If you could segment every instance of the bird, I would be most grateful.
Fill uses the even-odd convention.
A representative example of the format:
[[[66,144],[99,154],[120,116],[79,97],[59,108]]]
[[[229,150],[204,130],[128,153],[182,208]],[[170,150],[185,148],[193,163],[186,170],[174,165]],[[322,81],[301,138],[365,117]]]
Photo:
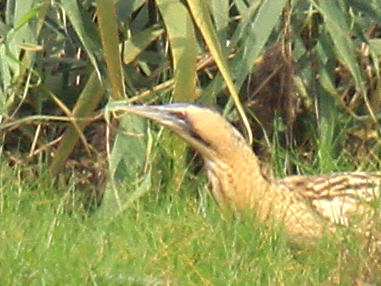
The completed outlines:
[[[170,130],[176,134],[202,156],[210,187],[211,193],[214,199],[221,208],[241,212],[255,211],[257,217],[263,221],[269,219],[282,222],[287,232],[294,237],[314,238],[321,237],[324,232],[334,232],[339,225],[347,226],[353,225],[357,228],[369,228],[375,213],[373,205],[378,203],[381,183],[381,172],[345,172],[320,175],[293,175],[282,178],[269,178],[262,173],[259,160],[249,144],[237,129],[216,111],[200,104],[188,103],[170,103],[159,105],[137,105],[119,104],[112,110],[125,112],[149,119]]]

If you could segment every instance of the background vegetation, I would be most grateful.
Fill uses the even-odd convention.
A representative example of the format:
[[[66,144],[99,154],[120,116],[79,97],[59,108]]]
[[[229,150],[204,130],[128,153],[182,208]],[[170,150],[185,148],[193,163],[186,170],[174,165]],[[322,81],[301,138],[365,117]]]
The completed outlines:
[[[235,0],[147,0],[93,1],[9,0],[0,2],[0,125],[1,146],[0,175],[0,275],[5,285],[39,285],[44,284],[93,285],[343,285],[367,283],[380,284],[380,266],[375,257],[367,255],[367,246],[349,230],[344,230],[346,239],[321,239],[314,245],[290,245],[280,226],[253,223],[253,219],[229,219],[221,215],[207,194],[199,158],[168,132],[132,116],[115,118],[107,110],[108,101],[121,100],[132,103],[159,103],[173,101],[197,101],[219,110],[250,139],[254,132],[254,149],[271,175],[314,174],[345,170],[378,170],[380,166],[379,127],[380,107],[381,1],[341,0],[337,1]]]

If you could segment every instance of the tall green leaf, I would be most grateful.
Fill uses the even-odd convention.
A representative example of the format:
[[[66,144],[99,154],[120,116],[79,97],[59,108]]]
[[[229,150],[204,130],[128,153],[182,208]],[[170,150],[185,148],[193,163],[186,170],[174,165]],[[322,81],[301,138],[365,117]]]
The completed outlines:
[[[156,0],[159,10],[164,22],[169,41],[173,64],[174,76],[174,89],[173,96],[175,101],[194,101],[196,94],[196,51],[196,44],[197,40],[195,34],[192,21],[187,10],[184,5],[180,0]]]

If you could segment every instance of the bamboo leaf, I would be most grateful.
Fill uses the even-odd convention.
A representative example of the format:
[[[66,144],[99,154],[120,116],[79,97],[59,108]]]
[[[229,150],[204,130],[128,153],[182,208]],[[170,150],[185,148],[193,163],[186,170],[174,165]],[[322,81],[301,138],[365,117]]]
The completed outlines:
[[[233,35],[232,44],[233,46],[242,37],[243,43],[240,51],[229,65],[235,80],[235,86],[239,89],[241,87],[251,70],[255,61],[260,55],[271,34],[278,23],[283,9],[286,4],[286,0],[264,0],[258,8],[258,2],[255,2],[247,9],[248,13],[243,15],[242,26],[238,27],[236,32],[237,34]],[[223,82],[220,76],[217,76],[209,85],[204,92],[205,96],[217,93],[222,90],[227,82]],[[247,34],[243,37],[245,30]],[[255,16],[254,20],[249,20]]]
[[[358,9],[360,12],[370,16],[373,20],[381,22],[381,7],[379,1],[373,1],[353,0],[347,0],[348,4],[349,4]]]
[[[187,0],[188,5],[193,16],[193,18],[201,33],[211,54],[216,62],[218,68],[227,86],[231,96],[236,106],[238,112],[244,124],[248,138],[251,145],[253,138],[249,123],[239,98],[238,92],[229,71],[229,69],[221,48],[218,41],[215,29],[213,26],[211,18],[208,10],[204,2],[197,0]]]
[[[330,35],[333,42],[338,57],[346,67],[352,75],[355,81],[356,86],[361,92],[365,92],[365,89],[363,81],[363,77],[361,73],[361,70],[354,51],[355,49],[352,42],[350,38],[351,31],[344,16],[345,15],[338,5],[336,1],[320,0],[318,8],[321,12],[324,17],[326,24],[327,30]]]
[[[99,65],[99,61],[103,59],[103,53],[102,49],[100,36],[97,28],[95,24],[90,17],[90,16],[82,7],[77,0],[66,0],[60,2],[67,14],[70,21],[71,22],[76,33],[83,45],[89,58],[97,73],[99,78],[101,78],[101,68]]]
[[[104,90],[101,85],[98,78],[94,72],[90,77],[85,87],[81,93],[79,98],[73,110],[73,118],[87,117],[95,110],[98,105],[104,94]],[[50,167],[50,171],[53,176],[61,169],[67,158],[69,156],[78,140],[80,135],[79,135],[78,131],[83,131],[84,129],[89,123],[88,121],[78,121],[77,124],[77,128],[72,125],[66,130],[59,147],[57,149],[56,155],[53,160]]]
[[[108,187],[105,193],[102,208],[102,214],[106,218],[113,217],[124,210],[144,194],[150,190],[151,186],[151,175],[150,168],[146,166],[146,160],[149,156],[150,151],[152,147],[152,140],[150,140],[149,131],[147,133],[147,127],[146,120],[140,117],[126,114],[121,119],[119,124],[120,130],[116,137],[109,160],[110,175],[111,179]],[[127,183],[131,187],[127,189],[120,187]],[[114,102],[109,105],[111,110]]]
[[[127,65],[137,58],[144,50],[164,32],[164,29],[158,26],[153,26],[138,33],[124,43],[123,63]]]
[[[196,94],[195,83],[196,85],[196,58],[197,54],[196,49],[196,39],[192,22],[187,10],[180,0],[158,0],[156,1],[164,22],[169,40],[172,57],[175,83],[173,95],[175,101],[194,101]]]
[[[125,97],[125,90],[123,77],[122,70],[122,66],[119,48],[119,43],[117,31],[118,31],[118,26],[115,5],[108,0],[97,0],[97,10],[98,14],[99,26],[101,37],[103,49],[105,57],[108,77],[109,81],[111,85],[112,93],[111,95],[115,101],[116,100],[121,99]]]
[[[278,23],[282,12],[287,2],[284,0],[264,0],[258,10],[254,20],[250,24],[247,31],[248,35],[246,35],[244,44],[242,48],[242,52],[241,56],[243,57],[242,61],[239,60],[234,64],[240,66],[237,76],[238,87],[240,87],[248,74],[251,70],[254,62],[258,59],[271,34]]]
[[[143,118],[126,114],[120,119],[120,132],[117,134],[110,158],[109,165],[110,163],[110,172],[111,176],[123,181],[127,178],[128,181],[136,180],[138,174],[142,171],[146,158],[146,134],[147,126],[146,122]]]
[[[226,49],[227,47],[228,32],[230,19],[229,18],[229,1],[225,0],[210,0],[209,3],[211,14],[212,14],[220,44],[222,48],[222,49]]]
[[[230,65],[234,77],[236,81],[236,86],[240,88],[252,68],[255,61],[260,55],[271,34],[278,23],[286,2],[285,0],[264,0],[259,7],[259,2],[255,2],[245,10],[242,16],[242,21],[236,31],[232,38],[231,45],[233,46],[241,39],[243,42],[240,52],[235,58]],[[221,84],[220,77],[217,77],[210,85],[205,93],[211,93],[218,92],[225,86]]]

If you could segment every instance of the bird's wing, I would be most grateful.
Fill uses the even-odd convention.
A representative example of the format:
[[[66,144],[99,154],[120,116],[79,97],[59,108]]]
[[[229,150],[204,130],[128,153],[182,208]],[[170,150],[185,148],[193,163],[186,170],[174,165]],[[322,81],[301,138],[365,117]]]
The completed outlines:
[[[293,192],[299,197],[302,197],[304,201],[312,207],[319,215],[333,223],[346,225],[350,224],[351,219],[357,215],[366,211],[372,210],[371,206],[375,204],[379,205],[380,200],[381,172],[376,173],[356,172],[348,172],[344,173],[335,173],[327,175],[313,176],[291,176],[277,180],[277,184],[288,191]]]

